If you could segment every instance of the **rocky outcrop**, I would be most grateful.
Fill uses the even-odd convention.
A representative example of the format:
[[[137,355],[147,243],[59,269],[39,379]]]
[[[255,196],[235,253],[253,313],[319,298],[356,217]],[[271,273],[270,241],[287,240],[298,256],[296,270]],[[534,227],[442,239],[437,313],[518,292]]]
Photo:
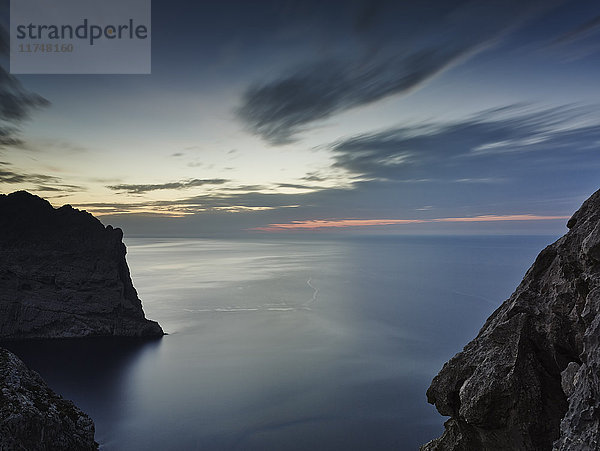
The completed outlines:
[[[0,339],[107,336],[158,337],[164,334],[157,322],[145,319],[141,302],[133,285],[125,258],[126,250],[121,229],[103,226],[100,221],[87,212],[75,209],[68,205],[55,209],[46,200],[22,191],[0,196]]]
[[[94,440],[94,422],[71,402],[54,393],[44,382],[37,373],[30,370],[13,354],[0,347],[0,450],[38,450],[42,451],[59,450],[85,451],[98,449],[98,445]]]
[[[427,392],[428,401],[436,406],[440,414],[452,417],[445,423],[445,432],[441,437],[421,447],[423,451],[460,450],[600,450],[600,190],[587,200],[568,222],[569,232],[541,252],[517,289],[488,319],[476,338],[446,364],[435,378]]]

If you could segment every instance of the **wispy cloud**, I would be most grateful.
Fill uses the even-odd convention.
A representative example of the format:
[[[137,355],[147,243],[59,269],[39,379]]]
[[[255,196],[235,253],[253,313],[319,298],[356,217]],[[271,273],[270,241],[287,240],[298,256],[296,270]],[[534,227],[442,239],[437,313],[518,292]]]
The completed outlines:
[[[577,26],[563,33],[557,37],[549,37],[541,46],[542,51],[553,53],[560,57],[563,62],[571,62],[589,57],[600,52],[600,44],[598,40],[598,35],[600,31],[600,16],[597,15],[581,23]]]
[[[26,139],[22,139],[13,146],[19,149],[34,152],[46,152],[50,151],[63,153],[66,154],[81,154],[89,151],[90,149],[77,143],[64,139],[34,139],[28,138]]]
[[[299,184],[289,183],[281,183],[277,184],[277,187],[284,188],[296,189],[301,190],[311,190],[320,189],[319,187],[312,185]]]
[[[35,183],[41,183],[45,184],[50,183],[60,183],[63,181],[58,177],[41,174],[22,172],[17,172],[13,170],[0,170],[0,183],[12,184]]]
[[[85,188],[77,185],[61,184],[51,186],[45,185],[37,185],[34,190],[37,192],[60,193],[69,193],[85,191]]]
[[[293,208],[297,207],[300,199],[303,195],[252,192],[252,190],[239,193],[234,188],[230,194],[222,193],[213,193],[172,200],[147,200],[136,202],[128,202],[110,203],[102,202],[78,203],[79,207],[88,209],[96,214],[113,214],[146,213],[179,216],[208,212],[237,212],[258,211]],[[225,187],[222,191],[231,191]]]
[[[18,136],[19,129],[17,124],[29,118],[30,113],[35,109],[49,105],[49,101],[37,94],[27,91],[16,78],[9,74],[7,70],[0,66],[0,147],[12,146],[21,144],[22,142]],[[9,47],[9,37],[7,31],[0,25],[0,56],[4,57],[8,55]]]
[[[593,34],[600,32],[600,15],[599,15],[581,24],[575,28],[563,34],[554,40],[550,45],[560,45],[569,44],[584,38],[591,36]]]
[[[302,180],[313,182],[320,182],[325,181],[329,179],[330,178],[318,172],[311,172],[302,178]]]
[[[381,179],[395,181],[441,181],[463,183],[501,183],[531,167],[539,170],[545,166],[544,160],[553,162],[555,169],[561,162],[565,164],[581,162],[581,153],[587,153],[593,158],[600,146],[600,119],[597,109],[569,106],[547,109],[536,108],[529,106],[516,105],[488,111],[484,111],[462,120],[446,123],[431,123],[408,127],[402,127],[343,139],[329,146],[334,153],[334,166],[369,179]]]
[[[252,132],[260,136],[269,143],[276,145],[287,144],[294,141],[293,136],[305,129],[310,123],[327,118],[338,112],[379,100],[392,94],[407,91],[434,75],[461,55],[460,51],[449,52],[440,56],[435,51],[423,52],[395,61],[386,59],[382,61],[326,61],[315,63],[297,72],[265,85],[251,87],[245,93],[238,114]]]
[[[230,181],[226,179],[193,179],[189,180],[159,184],[126,184],[110,185],[106,187],[112,190],[125,192],[133,194],[140,194],[152,191],[163,190],[179,190],[208,185],[221,185]]]
[[[533,14],[556,4],[555,2],[505,0],[500,2],[447,2],[443,1],[406,3],[380,2],[374,8],[366,8],[358,18],[354,31],[360,30],[358,36],[346,37],[346,42],[360,42],[355,48],[345,44],[342,50],[288,71],[269,81],[252,85],[244,92],[237,114],[250,131],[273,145],[287,144],[295,140],[295,135],[308,128],[312,124],[349,109],[369,104],[390,96],[411,91],[452,65],[488,47],[504,33],[516,27]],[[376,15],[380,17],[376,33],[369,25]]]
[[[269,232],[309,230],[332,229],[376,227],[381,226],[415,224],[448,222],[457,223],[488,222],[513,221],[533,221],[556,220],[568,219],[570,216],[543,216],[527,214],[520,215],[486,215],[471,217],[459,217],[428,219],[335,219],[313,220],[301,220],[288,223],[270,224],[264,227],[257,227],[250,230]]]
[[[26,171],[20,171],[14,168],[13,165],[7,162],[0,162],[0,184],[11,185],[19,185],[19,189],[24,188],[34,192],[47,193],[69,193],[85,191],[84,187],[77,185],[64,183],[63,178],[51,175],[35,173],[31,173]]]

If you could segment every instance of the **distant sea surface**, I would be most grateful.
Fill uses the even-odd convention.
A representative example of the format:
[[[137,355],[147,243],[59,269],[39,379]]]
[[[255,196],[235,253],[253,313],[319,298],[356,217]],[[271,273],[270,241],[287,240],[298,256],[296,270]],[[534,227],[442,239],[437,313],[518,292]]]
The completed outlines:
[[[441,366],[475,336],[487,317],[512,293],[540,250],[556,238],[545,236],[411,237],[388,236],[333,239],[214,240],[210,239],[126,239],[129,266],[147,317],[158,321],[169,334],[160,340],[148,343],[116,339],[37,341],[9,345],[28,365],[39,372],[54,390],[76,403],[96,421],[96,437],[103,450],[411,450],[442,433],[444,419],[426,401],[425,391]]]

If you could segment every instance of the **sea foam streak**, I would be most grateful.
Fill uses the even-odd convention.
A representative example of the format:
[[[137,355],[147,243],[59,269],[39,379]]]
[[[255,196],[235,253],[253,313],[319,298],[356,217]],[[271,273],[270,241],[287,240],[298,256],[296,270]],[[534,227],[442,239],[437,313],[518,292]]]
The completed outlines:
[[[217,307],[198,309],[183,309],[184,311],[192,313],[204,313],[208,312],[213,313],[229,313],[252,312],[274,311],[285,312],[290,311],[311,310],[311,306],[316,302],[319,291],[312,283],[312,278],[309,278],[306,283],[313,291],[312,297],[305,303],[298,307],[289,305],[284,303],[280,304],[266,304],[255,307],[236,306],[230,307]]]

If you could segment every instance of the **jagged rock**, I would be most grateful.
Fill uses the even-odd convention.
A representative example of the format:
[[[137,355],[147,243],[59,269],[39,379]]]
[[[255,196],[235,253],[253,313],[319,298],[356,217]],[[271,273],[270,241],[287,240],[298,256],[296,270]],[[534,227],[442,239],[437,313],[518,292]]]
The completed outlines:
[[[21,190],[8,195],[0,195],[0,339],[42,338],[96,336],[128,336],[145,337],[162,336],[163,332],[158,323],[145,319],[141,302],[133,285],[125,258],[126,250],[121,229],[105,226],[89,213],[75,209],[68,205],[55,209],[47,201]]]
[[[0,450],[20,450],[37,451],[66,450],[79,451],[98,450],[98,445],[94,440],[94,424],[90,417],[77,408],[72,402],[64,399],[52,391],[36,372],[29,370],[16,356],[5,349],[0,348]]]
[[[600,436],[600,190],[587,200],[568,222],[569,232],[541,252],[517,289],[488,319],[476,338],[446,364],[435,378],[427,392],[428,401],[443,415],[452,417],[445,423],[445,432],[441,437],[421,447],[422,451],[466,450],[599,450]]]

